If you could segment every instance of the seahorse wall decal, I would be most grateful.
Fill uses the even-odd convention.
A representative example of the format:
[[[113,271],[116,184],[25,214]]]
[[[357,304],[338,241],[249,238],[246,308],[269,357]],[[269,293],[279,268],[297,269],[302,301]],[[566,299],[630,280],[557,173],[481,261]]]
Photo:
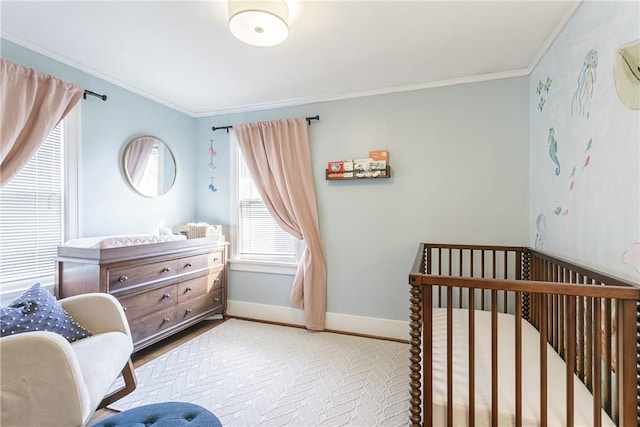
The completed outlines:
[[[545,215],[541,213],[537,216],[536,222],[537,232],[535,238],[535,249],[539,250],[543,249],[545,238],[546,240],[547,222]]]
[[[598,62],[598,52],[592,48],[587,53],[581,70],[578,79],[578,86],[572,100],[571,113],[573,117],[574,113],[583,115],[586,113],[587,118],[589,117],[590,103],[593,94],[596,77],[596,69]]]
[[[554,128],[550,128],[548,137],[549,153],[551,159],[554,163],[556,165],[555,174],[557,177],[560,173],[560,164],[557,155],[557,151],[558,147],[557,145],[557,141],[555,137],[555,132]]]

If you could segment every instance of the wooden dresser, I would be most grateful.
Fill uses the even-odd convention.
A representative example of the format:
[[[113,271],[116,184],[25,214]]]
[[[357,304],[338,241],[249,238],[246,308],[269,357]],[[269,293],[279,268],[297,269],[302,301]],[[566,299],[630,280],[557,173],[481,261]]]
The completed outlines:
[[[215,238],[199,238],[186,240],[101,249],[62,246],[58,248],[56,283],[57,297],[61,298],[89,292],[105,292],[114,295],[121,303],[128,319],[134,343],[134,352],[139,350],[187,327],[213,314],[226,314],[227,244],[219,244]]]

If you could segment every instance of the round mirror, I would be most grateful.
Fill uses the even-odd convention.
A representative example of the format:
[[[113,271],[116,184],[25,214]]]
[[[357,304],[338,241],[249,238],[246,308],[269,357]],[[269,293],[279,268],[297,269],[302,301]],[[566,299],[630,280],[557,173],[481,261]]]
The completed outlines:
[[[123,161],[123,168],[128,181],[136,191],[147,197],[156,197],[165,194],[173,186],[176,176],[176,166],[175,159],[171,150],[167,144],[160,139],[153,136],[146,135],[132,139],[127,145],[124,152]]]

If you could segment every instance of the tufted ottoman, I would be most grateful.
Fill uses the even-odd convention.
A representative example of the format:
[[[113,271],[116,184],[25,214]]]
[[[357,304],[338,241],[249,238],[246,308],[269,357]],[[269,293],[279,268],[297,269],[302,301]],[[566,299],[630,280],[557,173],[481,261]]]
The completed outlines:
[[[174,427],[182,426],[189,427],[221,427],[222,425],[217,417],[212,413],[200,406],[191,403],[175,402],[167,402],[147,405],[127,410],[109,417],[93,425],[92,427]]]

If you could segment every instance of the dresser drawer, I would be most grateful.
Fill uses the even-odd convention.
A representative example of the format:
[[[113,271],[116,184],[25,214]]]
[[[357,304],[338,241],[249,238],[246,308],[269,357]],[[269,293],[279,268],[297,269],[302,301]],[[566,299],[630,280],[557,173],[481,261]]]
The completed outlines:
[[[107,270],[107,279],[110,291],[121,289],[144,283],[162,280],[170,278],[176,275],[178,263],[176,259],[140,265],[132,265],[124,267],[114,268]]]
[[[223,251],[214,251],[209,253],[189,257],[181,258],[178,262],[178,274],[183,274],[209,268],[211,269],[220,268],[223,266]]]
[[[176,284],[154,289],[129,296],[118,298],[121,304],[129,321],[133,319],[138,318],[147,314],[152,313],[170,306],[174,306],[177,302],[178,298],[177,292],[178,286]]]
[[[210,273],[205,276],[201,276],[195,279],[185,281],[178,284],[178,303],[181,303],[190,299],[196,298],[211,292],[214,290],[222,288],[223,271]]]
[[[218,289],[210,293],[178,304],[177,309],[177,318],[179,322],[187,320],[205,312],[213,310],[213,309],[222,307],[222,290]]]
[[[178,322],[176,314],[176,306],[175,305],[142,317],[140,317],[129,322],[130,327],[134,344],[139,341],[157,334],[177,324]]]

